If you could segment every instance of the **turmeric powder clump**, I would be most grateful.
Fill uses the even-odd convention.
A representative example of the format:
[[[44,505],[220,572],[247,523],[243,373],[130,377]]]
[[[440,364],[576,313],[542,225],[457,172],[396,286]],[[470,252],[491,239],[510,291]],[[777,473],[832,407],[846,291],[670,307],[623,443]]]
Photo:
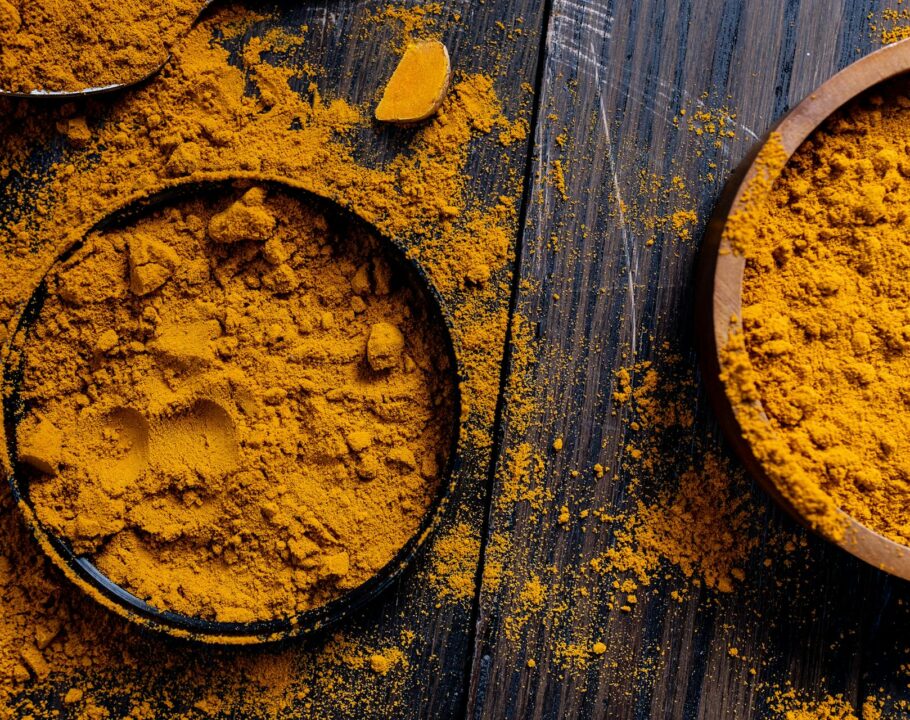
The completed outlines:
[[[238,195],[198,197],[155,211],[129,226],[95,233],[47,277],[47,298],[21,349],[26,361],[21,393],[27,411],[17,430],[19,462],[31,467],[30,496],[37,516],[112,579],[156,607],[223,621],[246,621],[284,616],[316,607],[363,583],[389,562],[416,531],[435,496],[454,427],[454,388],[443,329],[432,321],[427,296],[373,234],[360,225],[278,190],[252,187]]]
[[[728,391],[744,409],[759,399],[771,426],[755,412],[738,413],[745,434],[780,491],[817,529],[837,540],[844,534],[838,508],[887,538],[910,544],[910,439],[905,430],[910,417],[910,212],[910,163],[905,152],[910,140],[910,97],[904,84],[865,97],[831,119],[797,151],[775,182],[751,198],[750,206],[731,218],[726,232],[733,249],[746,257],[742,313],[743,335],[730,338],[725,373]]]
[[[448,90],[451,75],[449,54],[445,45],[434,40],[409,44],[392,75],[375,110],[375,118],[380,121],[405,124],[422,121],[432,116],[440,107]]]
[[[186,31],[205,4],[205,0],[175,0],[102,3],[80,0],[0,0],[0,89],[13,92],[52,91],[76,91],[138,81],[156,69],[167,59],[170,47],[180,34]]]

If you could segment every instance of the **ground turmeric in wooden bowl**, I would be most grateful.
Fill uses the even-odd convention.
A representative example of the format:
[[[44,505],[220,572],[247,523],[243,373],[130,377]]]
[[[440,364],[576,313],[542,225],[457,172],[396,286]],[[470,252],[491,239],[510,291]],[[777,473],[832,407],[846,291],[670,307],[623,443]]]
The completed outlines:
[[[761,484],[784,508],[814,530],[856,556],[888,572],[910,579],[910,204],[910,80],[910,42],[900,42],[860,60],[833,77],[787,115],[746,162],[728,186],[707,231],[699,273],[700,334],[706,382],[726,435]]]
[[[22,317],[6,367],[5,417],[13,493],[43,547],[68,576],[111,610],[170,634],[221,643],[260,642],[310,632],[336,620],[386,587],[421,546],[443,511],[458,432],[457,364],[438,297],[414,265],[372,228],[334,206],[286,184],[223,180],[177,184],[106,219],[51,267]]]

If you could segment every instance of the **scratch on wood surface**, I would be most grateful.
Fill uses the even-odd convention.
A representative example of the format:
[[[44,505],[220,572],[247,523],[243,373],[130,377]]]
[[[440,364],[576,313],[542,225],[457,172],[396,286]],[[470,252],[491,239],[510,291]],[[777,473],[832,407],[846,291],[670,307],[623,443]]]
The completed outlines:
[[[556,0],[552,16],[552,20],[546,35],[548,63],[577,72],[582,67],[589,65],[599,66],[602,61],[590,39],[592,35],[602,42],[611,39],[614,15],[605,10],[594,7],[584,0]]]
[[[611,35],[611,30],[614,20],[614,16],[605,11],[593,7],[588,3],[575,0],[562,0],[559,7],[554,10],[553,26],[556,33],[574,41],[572,45],[577,52],[580,48],[578,42],[584,35],[587,30],[602,39],[609,39]],[[565,25],[572,26],[565,29]]]
[[[562,14],[556,14],[547,35],[547,43],[550,60],[554,65],[578,72],[592,68],[595,72],[595,82],[600,85],[598,75],[600,70],[606,70],[605,58],[599,55],[590,35],[594,35],[601,40],[609,40],[614,17],[606,12],[587,6],[576,0],[561,0],[560,9],[574,11]],[[662,118],[668,120],[676,114],[671,104],[676,100],[670,93],[677,90],[686,102],[694,104],[701,109],[711,110],[704,100],[683,88],[679,88],[647,70],[643,79],[647,82],[656,81],[658,87],[647,93],[634,93],[627,90],[623,94],[627,100],[633,102],[654,115],[658,115],[657,98],[667,103],[662,106]],[[731,117],[734,126],[754,140],[760,140],[759,135],[744,123]],[[583,14],[594,15],[605,27],[595,25],[582,18]],[[582,47],[580,43],[584,37],[589,37],[587,47]]]
[[[561,0],[557,12],[564,7],[587,14],[589,14],[601,19],[608,23],[612,23],[614,16],[606,11],[592,6],[590,2],[586,0]]]
[[[597,52],[592,50],[590,57],[587,49],[582,46],[583,39],[592,35],[601,40],[610,39],[614,16],[605,12],[588,6],[574,0],[563,0],[560,7],[555,10],[552,24],[547,37],[550,48],[560,51],[565,50],[577,57],[592,62],[597,62]]]
[[[551,146],[547,141],[546,132],[546,123],[538,122],[535,132],[536,159],[535,176],[543,193],[536,205],[535,239],[539,242],[543,236],[544,228],[547,226],[545,208],[549,207],[551,198],[551,184],[545,181],[546,175],[546,166],[549,161],[547,154]],[[550,72],[548,67],[545,71],[545,82],[552,82],[554,78],[548,77]],[[549,48],[552,30],[547,32],[546,41]]]
[[[613,145],[605,103],[604,94],[601,90],[599,63],[594,64],[595,79],[598,95],[601,123],[606,142],[610,176],[617,203],[623,249],[626,268],[627,292],[629,300],[631,323],[631,356],[635,358],[637,350],[637,316],[635,292],[635,276],[637,272],[637,267],[633,266],[634,257],[631,249],[628,225],[626,220]],[[592,43],[589,48],[592,54],[597,53]]]
[[[323,7],[319,17],[319,23],[321,31],[325,34],[330,24],[333,26],[337,25],[336,19],[336,15],[327,8]]]

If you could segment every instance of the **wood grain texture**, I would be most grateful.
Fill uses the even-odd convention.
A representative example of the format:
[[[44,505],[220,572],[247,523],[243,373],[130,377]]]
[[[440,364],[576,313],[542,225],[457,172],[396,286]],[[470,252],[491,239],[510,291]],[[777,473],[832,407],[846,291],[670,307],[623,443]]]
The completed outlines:
[[[648,230],[634,207],[642,200],[642,173],[666,187],[677,176],[692,195],[684,206],[697,210],[700,228],[734,166],[772,122],[835,71],[875,47],[869,23],[886,5],[878,2],[698,0],[554,0],[548,19],[539,122],[535,129],[534,171],[521,250],[517,311],[536,332],[536,359],[520,392],[507,399],[486,551],[488,564],[505,537],[510,544],[502,570],[482,586],[468,713],[469,718],[770,718],[774,689],[792,687],[809,698],[841,693],[854,704],[882,689],[894,699],[910,698],[900,667],[907,643],[905,630],[910,587],[805,534],[773,508],[758,488],[744,490],[761,522],[761,543],[736,590],[728,595],[695,587],[679,604],[668,596],[681,580],[672,568],[640,597],[633,613],[607,608],[610,579],[571,573],[612,545],[611,532],[586,532],[583,522],[565,526],[554,517],[561,505],[624,509],[633,477],[640,491],[653,494],[674,485],[679,470],[657,464],[652,472],[632,471],[623,454],[634,437],[625,409],[611,403],[615,370],[646,359],[661,373],[680,375],[680,365],[667,363],[664,342],[683,357],[683,376],[695,366],[692,325],[693,270],[699,239],[681,241],[669,230]],[[509,455],[528,442],[544,459],[537,486],[555,498],[542,513],[528,503],[497,503],[510,492]],[[687,457],[697,466],[708,448],[724,452],[700,393],[693,397],[694,426],[682,437],[650,439],[676,464]],[[681,108],[728,112],[734,136],[707,140],[678,118]],[[578,669],[567,668],[565,646],[580,638],[603,641],[607,652]],[[536,578],[550,578],[557,587],[527,619],[527,596],[521,593]],[[796,548],[768,567],[763,564],[767,543],[791,533]],[[565,198],[553,178],[555,160],[566,170]],[[598,462],[619,470],[598,480],[589,470]],[[555,437],[566,438],[559,454],[548,450]],[[571,611],[570,628],[560,618]]]

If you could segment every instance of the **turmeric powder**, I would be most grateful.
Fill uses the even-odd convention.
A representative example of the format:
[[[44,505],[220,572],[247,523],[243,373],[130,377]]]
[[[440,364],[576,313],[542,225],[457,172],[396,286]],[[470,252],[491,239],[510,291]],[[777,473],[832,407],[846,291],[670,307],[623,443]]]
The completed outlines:
[[[31,500],[40,521],[68,540],[77,553],[91,556],[101,571],[156,607],[223,621],[253,621],[304,611],[364,582],[388,563],[415,532],[435,493],[451,439],[454,396],[444,338],[427,310],[428,296],[411,287],[373,236],[356,226],[333,224],[320,212],[284,194],[253,186],[234,199],[196,199],[159,211],[130,227],[94,234],[81,250],[52,273],[40,317],[23,342],[24,372],[21,394],[28,410],[16,433],[22,459],[40,473],[31,481]]]
[[[29,93],[34,91],[69,92],[139,81],[160,66],[167,58],[170,47],[179,35],[187,30],[205,4],[205,0],[174,0],[119,3],[98,3],[87,0],[0,0],[0,90]]]
[[[769,160],[743,211],[731,217],[725,234],[733,249],[746,257],[742,313],[743,335],[734,334],[726,351],[724,376],[745,434],[772,479],[791,503],[820,531],[837,540],[845,531],[838,509],[894,541],[910,544],[910,444],[904,429],[907,418],[907,385],[910,379],[910,298],[906,278],[910,260],[907,205],[910,198],[910,166],[906,159],[910,102],[906,85],[900,84],[870,94],[828,120],[797,152],[780,173],[781,153],[771,142]],[[770,425],[751,406],[760,399]]]
[[[782,720],[880,720],[884,717],[882,709],[883,700],[874,696],[867,696],[861,704],[852,702],[840,694],[834,695],[827,694],[816,700],[808,700],[791,687],[775,689],[769,698],[769,706],[774,718]]]

